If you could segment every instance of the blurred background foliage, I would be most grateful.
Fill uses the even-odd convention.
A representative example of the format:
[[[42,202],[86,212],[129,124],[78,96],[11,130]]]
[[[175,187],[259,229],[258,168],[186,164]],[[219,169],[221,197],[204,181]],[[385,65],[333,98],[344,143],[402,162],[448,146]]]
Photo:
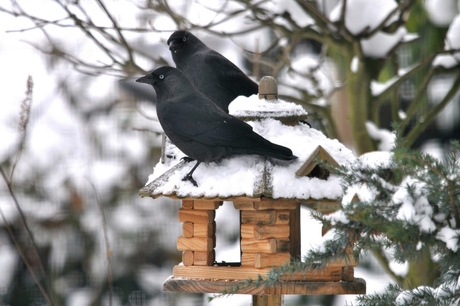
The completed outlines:
[[[385,56],[368,56],[359,45],[370,33],[351,34],[342,20],[332,22],[329,17],[338,0],[257,1],[232,0],[207,3],[203,1],[105,0],[84,1],[56,0],[23,1],[11,0],[0,4],[3,44],[0,51],[7,55],[2,61],[10,75],[4,77],[5,111],[1,118],[2,145],[0,159],[3,181],[0,193],[1,224],[0,243],[0,305],[185,305],[203,305],[203,299],[196,295],[163,294],[161,285],[181,258],[175,247],[175,239],[180,233],[180,225],[176,219],[178,206],[167,199],[141,199],[136,193],[145,183],[160,155],[161,129],[155,117],[155,97],[152,91],[133,83],[134,78],[162,65],[174,66],[165,41],[175,29],[190,29],[210,47],[222,53],[257,80],[266,75],[273,75],[278,81],[283,99],[301,104],[309,111],[311,123],[330,137],[340,139],[358,154],[389,147],[381,147],[382,139],[367,129],[366,122],[373,122],[377,129],[392,129],[392,124],[399,124],[410,145],[442,152],[443,143],[459,136],[459,65],[448,69],[431,65],[436,54],[443,51],[447,29],[459,9],[456,1],[445,1],[446,13],[435,23],[430,15],[430,1],[398,0],[393,24],[383,24],[379,30],[392,34],[402,26],[410,33],[418,33],[418,39],[406,43],[401,39]],[[238,242],[238,230],[229,226],[218,232],[222,249]],[[372,84],[386,82],[396,80],[382,95],[371,92]],[[30,63],[19,48],[28,48],[26,55],[35,54],[43,64],[36,67]],[[295,297],[288,301],[289,305],[305,305],[311,297]],[[334,297],[316,297],[312,301],[323,305],[333,305]],[[371,259],[363,259],[362,267],[382,273]],[[231,223],[237,216],[220,215],[220,221]],[[380,258],[380,264],[389,266],[389,259]],[[444,105],[436,107],[447,98]]]

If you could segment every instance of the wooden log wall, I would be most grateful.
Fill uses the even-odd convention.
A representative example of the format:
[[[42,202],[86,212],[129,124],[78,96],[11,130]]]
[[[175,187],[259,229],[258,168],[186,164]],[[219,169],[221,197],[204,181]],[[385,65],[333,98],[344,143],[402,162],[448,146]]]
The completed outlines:
[[[299,206],[296,202],[269,199],[257,200],[258,201],[245,200],[241,201],[235,200],[234,203],[235,208],[241,211],[241,266],[245,267],[266,268],[279,266],[290,262],[292,259],[300,257],[300,210]]]
[[[179,221],[182,222],[182,236],[178,237],[177,244],[177,249],[182,252],[182,261],[185,266],[210,266],[214,264],[215,258],[215,249],[216,242],[215,233],[216,229],[215,216],[215,211],[222,203],[222,201],[188,200],[182,200],[182,206],[179,211]]]

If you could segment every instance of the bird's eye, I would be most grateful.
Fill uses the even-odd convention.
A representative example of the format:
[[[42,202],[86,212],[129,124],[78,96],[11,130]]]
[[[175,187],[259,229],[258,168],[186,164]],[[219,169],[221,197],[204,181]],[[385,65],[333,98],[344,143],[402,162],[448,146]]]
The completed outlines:
[[[162,80],[164,79],[164,75],[159,75],[159,79]]]
[[[182,41],[183,40],[184,43],[187,39],[186,37],[183,37]]]

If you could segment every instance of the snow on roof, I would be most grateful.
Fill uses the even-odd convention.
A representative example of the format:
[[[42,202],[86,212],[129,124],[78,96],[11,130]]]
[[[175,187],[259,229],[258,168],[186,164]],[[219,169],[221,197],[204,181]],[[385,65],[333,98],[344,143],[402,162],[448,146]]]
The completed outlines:
[[[297,104],[280,100],[269,100],[259,99],[257,95],[252,95],[251,97],[239,96],[229,105],[229,113],[232,115],[242,119],[249,118],[253,119],[258,118],[279,118],[294,117],[306,119],[308,113],[307,113],[303,107]]]
[[[272,101],[258,100],[257,96],[247,97],[239,97],[231,104],[229,108],[233,114],[246,114],[243,108],[254,113],[258,106],[262,109],[259,120],[248,121],[256,132],[273,142],[290,148],[299,159],[288,162],[252,155],[241,155],[229,157],[218,162],[202,163],[196,170],[193,175],[199,187],[194,186],[188,181],[182,181],[183,177],[190,171],[195,162],[186,163],[180,160],[185,155],[167,140],[164,151],[164,162],[158,162],[145,187],[141,189],[140,195],[153,197],[166,196],[182,198],[213,198],[256,197],[265,196],[274,198],[297,199],[336,199],[342,195],[342,190],[339,177],[332,174],[326,179],[303,177],[296,176],[296,173],[320,144],[339,165],[345,165],[355,160],[353,153],[338,141],[327,138],[323,133],[302,123],[294,126],[284,125],[279,121],[272,118],[265,118],[264,109],[271,113],[279,107],[281,112],[287,114],[301,114],[297,105],[283,101]]]
[[[460,49],[460,13],[454,19],[449,28],[446,35],[445,44],[445,50],[456,50]],[[433,62],[433,66],[441,66],[448,69],[453,68],[460,65],[460,52],[455,52],[451,54],[441,54],[436,57]]]

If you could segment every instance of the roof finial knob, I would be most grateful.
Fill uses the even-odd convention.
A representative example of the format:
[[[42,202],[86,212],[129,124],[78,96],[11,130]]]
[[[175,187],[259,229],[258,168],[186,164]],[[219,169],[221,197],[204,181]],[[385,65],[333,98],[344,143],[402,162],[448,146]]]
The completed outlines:
[[[273,77],[269,76],[265,76],[260,80],[259,85],[259,99],[274,100],[278,99],[278,94],[277,83],[275,79]]]

